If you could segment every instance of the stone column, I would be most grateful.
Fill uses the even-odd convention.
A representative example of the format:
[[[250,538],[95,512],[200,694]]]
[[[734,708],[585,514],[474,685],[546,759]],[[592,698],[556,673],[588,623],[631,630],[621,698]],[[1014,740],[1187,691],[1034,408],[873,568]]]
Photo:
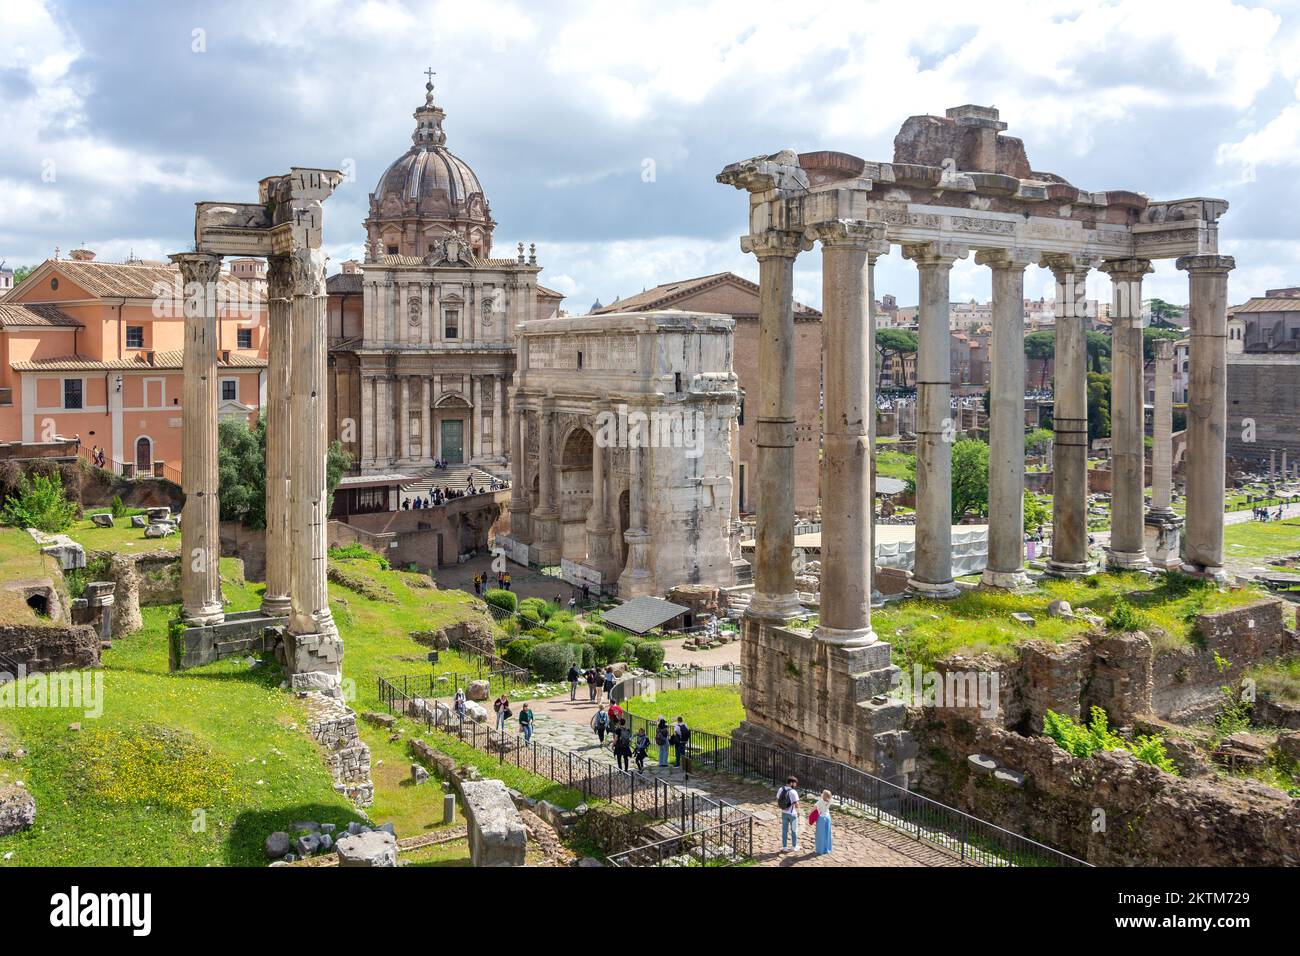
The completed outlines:
[[[587,564],[601,574],[602,586],[610,584],[618,572],[618,555],[614,546],[614,529],[609,520],[609,510],[607,490],[607,454],[599,418],[593,424],[592,481],[592,494],[587,523]]]
[[[627,563],[618,580],[618,595],[624,599],[651,594],[655,590],[649,566],[650,535],[645,527],[644,484],[645,454],[639,440],[632,438],[629,443],[628,451],[630,475],[629,496],[629,527],[624,533],[624,539],[628,545]]]
[[[755,497],[757,519],[754,578],[755,590],[747,613],[780,621],[804,612],[795,589],[793,561],[794,543],[794,447],[795,441],[793,271],[795,256],[808,245],[801,233],[771,230],[742,238],[742,250],[755,254],[759,262],[759,381],[756,422],[757,442]]]
[[[1107,553],[1107,566],[1119,569],[1139,569],[1149,567],[1144,540],[1144,495],[1145,473],[1142,308],[1142,277],[1153,270],[1148,259],[1107,260],[1100,268],[1111,277],[1113,289],[1112,324],[1111,468],[1112,472],[1111,504],[1112,508],[1110,544]]]
[[[482,380],[480,375],[471,375],[471,396],[472,406],[470,414],[472,435],[472,452],[473,460],[477,461],[482,458]]]
[[[184,286],[184,332],[182,422],[182,480],[185,497],[181,528],[182,613],[187,622],[196,625],[219,623],[224,619],[219,577],[217,394],[217,321],[216,308],[221,256],[203,253],[180,253],[169,257],[179,266]]]
[[[1172,403],[1174,343],[1167,339],[1155,340],[1152,478],[1151,504],[1145,516],[1146,549],[1149,560],[1158,568],[1168,569],[1180,567],[1180,532],[1183,521],[1172,509]]]
[[[421,460],[431,461],[433,454],[431,423],[431,406],[430,381],[427,375],[421,375]]]
[[[374,466],[376,445],[375,432],[375,385],[373,377],[362,370],[359,374],[361,397],[361,460],[360,464],[363,471],[370,469]]]
[[[917,364],[917,499],[915,561],[908,589],[924,597],[951,598],[959,593],[953,581],[951,551],[951,454],[957,431],[951,409],[949,315],[949,278],[953,262],[965,256],[968,250],[955,244],[934,242],[904,246],[904,256],[916,262],[920,276],[919,341]]]
[[[1034,259],[1028,251],[1014,249],[977,252],[976,262],[992,267],[992,321],[989,437],[990,441],[988,501],[989,511],[988,563],[981,576],[983,586],[1011,589],[1027,586],[1030,581],[1024,570],[1024,508],[1025,434],[1024,269]]]
[[[398,375],[396,379],[399,391],[398,412],[399,417],[398,428],[399,442],[398,459],[403,460],[409,460],[411,456],[410,427],[410,408],[409,404],[410,396],[410,377],[405,375]]]
[[[521,405],[521,396],[516,391],[512,405],[512,413],[514,417],[514,425],[511,430],[511,457],[510,461],[511,497],[509,508],[511,517],[511,538],[526,544],[532,541],[530,515],[531,507],[530,494],[525,461],[527,450],[527,412]]]
[[[265,464],[266,470],[265,511],[266,588],[261,608],[265,615],[283,617],[289,614],[291,589],[289,499],[290,458],[293,446],[293,419],[290,408],[291,388],[292,311],[290,302],[291,278],[289,256],[272,256],[268,258],[267,283],[268,325],[269,336]]]
[[[1187,441],[1185,465],[1186,485],[1186,534],[1184,571],[1222,582],[1228,579],[1223,566],[1225,470],[1227,413],[1226,402],[1226,286],[1228,273],[1236,266],[1232,256],[1197,255],[1178,258],[1176,267],[1189,273],[1190,348]]]
[[[291,258],[293,288],[291,408],[295,425],[290,480],[292,528],[292,606],[289,621],[289,671],[294,689],[336,687],[341,674],[342,645],[329,608],[326,576],[328,511],[325,467],[328,445],[326,421],[326,371],[327,349],[326,324],[325,253],[318,248],[297,249]]]
[[[493,425],[492,436],[492,455],[496,458],[504,458],[506,450],[502,428],[504,405],[504,375],[495,375],[494,380],[495,388],[492,421]]]
[[[877,641],[871,626],[872,540],[872,473],[871,424],[875,410],[871,377],[870,252],[887,252],[883,225],[843,219],[809,228],[809,237],[821,240],[823,260],[823,389],[822,536],[820,624],[815,633],[820,641],[847,646],[863,646]]]
[[[535,563],[545,565],[557,564],[560,560],[559,515],[554,493],[553,424],[554,410],[548,398],[542,404],[538,411],[538,458],[539,500],[535,502],[530,521],[533,540],[532,544]]]
[[[1044,264],[1052,269],[1056,281],[1055,300],[1056,304],[1054,364],[1053,515],[1052,553],[1046,568],[1049,574],[1066,577],[1087,575],[1095,570],[1088,553],[1087,506],[1088,458],[1086,280],[1091,260],[1072,256],[1045,257]]]

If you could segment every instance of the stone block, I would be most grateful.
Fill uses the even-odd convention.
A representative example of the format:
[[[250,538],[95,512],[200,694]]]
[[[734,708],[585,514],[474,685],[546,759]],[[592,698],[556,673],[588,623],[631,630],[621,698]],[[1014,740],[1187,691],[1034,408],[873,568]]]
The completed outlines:
[[[148,523],[144,515],[134,515],[130,517],[131,528],[146,528]]]
[[[383,830],[366,831],[341,837],[334,846],[340,867],[397,867],[397,840],[393,834]]]
[[[983,754],[970,754],[967,759],[968,766],[975,773],[981,775],[992,775],[997,769],[997,762],[993,757]]]
[[[33,824],[36,817],[36,800],[25,788],[14,785],[0,789],[0,837],[7,836],[29,828]]]
[[[280,830],[269,835],[265,842],[265,853],[268,860],[277,860],[282,858],[291,850],[291,842],[288,833]]]
[[[471,701],[483,701],[488,699],[490,695],[490,683],[486,680],[476,680],[469,683],[466,689],[466,697]]]
[[[176,528],[170,523],[152,523],[145,528],[144,537],[152,539],[168,537],[176,532]]]
[[[424,767],[417,763],[411,764],[411,779],[413,785],[418,786],[427,782],[429,778],[429,773]]]
[[[503,782],[499,780],[462,782],[460,787],[462,804],[467,822],[472,863],[476,867],[511,867],[524,865],[527,838],[525,825]]]
[[[96,526],[102,528],[114,528],[114,519],[111,513],[102,512],[90,515],[91,522]]]

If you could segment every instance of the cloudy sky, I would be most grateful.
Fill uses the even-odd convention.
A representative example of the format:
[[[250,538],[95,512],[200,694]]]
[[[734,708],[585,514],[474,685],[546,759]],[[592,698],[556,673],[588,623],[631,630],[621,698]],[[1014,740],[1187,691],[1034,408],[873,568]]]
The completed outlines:
[[[713,177],[728,162],[785,147],[837,149],[878,161],[892,157],[892,139],[904,118],[969,102],[997,106],[1012,135],[1023,137],[1032,164],[1088,189],[1129,188],[1162,200],[1207,194],[1231,201],[1221,229],[1224,251],[1238,257],[1229,297],[1237,302],[1270,286],[1300,284],[1300,239],[1294,224],[1300,189],[1300,4],[1294,0],[1184,0],[874,3],[704,2],[586,3],[545,0],[186,2],[0,0],[0,259],[22,266],[84,244],[106,259],[159,258],[192,242],[193,201],[255,199],[257,179],[295,165],[336,166],[356,173],[327,204],[326,239],[333,262],[361,255],[366,198],[386,166],[407,148],[427,66],[437,71],[437,100],[447,113],[448,146],[480,174],[497,220],[496,250],[507,255],[517,241],[537,242],[543,283],[566,293],[572,312],[660,282],[730,269],[755,278],[756,263],[738,251],[746,200]],[[895,252],[878,266],[877,292],[916,302],[915,270]],[[988,297],[987,271],[965,261],[953,271],[953,298]],[[1147,293],[1183,303],[1187,280],[1168,262],[1148,280]],[[797,296],[821,304],[818,253],[799,258]],[[1026,291],[1050,294],[1050,275],[1031,269]]]

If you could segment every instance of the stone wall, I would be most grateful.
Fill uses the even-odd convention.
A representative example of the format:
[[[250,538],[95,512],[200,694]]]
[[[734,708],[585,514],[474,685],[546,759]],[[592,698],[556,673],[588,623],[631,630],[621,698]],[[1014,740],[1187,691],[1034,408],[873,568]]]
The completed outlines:
[[[224,557],[238,557],[243,561],[246,580],[264,582],[266,571],[266,547],[264,530],[251,530],[238,521],[221,521],[219,525],[220,554]]]
[[[101,640],[97,631],[89,625],[57,626],[17,625],[0,625],[0,654],[26,667],[29,672],[45,672],[57,670],[97,667],[100,661]]]
[[[326,762],[334,781],[335,790],[345,795],[358,807],[369,807],[373,801],[374,787],[371,777],[370,748],[360,739],[355,712],[346,706],[340,698],[313,690],[304,695],[307,701],[309,733],[326,752]]]
[[[1076,759],[1046,737],[1024,737],[989,724],[956,718],[938,719],[912,711],[911,729],[920,745],[915,789],[930,797],[1098,865],[1201,866],[1292,866],[1300,864],[1300,802],[1254,781],[1210,777],[1192,780],[1166,773],[1123,752],[1104,752]],[[976,754],[987,756],[994,765],[1019,773],[995,776],[974,768],[966,756]]]

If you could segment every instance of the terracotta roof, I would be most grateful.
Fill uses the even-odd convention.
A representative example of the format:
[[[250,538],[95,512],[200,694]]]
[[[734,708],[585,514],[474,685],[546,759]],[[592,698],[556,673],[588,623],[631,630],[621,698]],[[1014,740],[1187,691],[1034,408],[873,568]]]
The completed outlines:
[[[643,292],[592,310],[591,314],[595,315],[634,311],[646,311],[669,307],[674,303],[695,293],[714,286],[729,284],[738,285],[753,292],[757,298],[759,286],[729,271],[699,277],[661,284]],[[796,316],[820,316],[821,312],[795,301],[794,310]]]
[[[77,355],[15,362],[10,363],[14,371],[96,371],[114,370],[147,372],[153,370],[179,371],[182,367],[183,351],[154,352],[154,361],[151,365],[141,356],[125,359],[100,360]],[[218,368],[262,368],[267,366],[266,360],[232,351],[228,362],[218,359]]]
[[[539,284],[536,287],[538,294],[546,297],[560,299],[564,298],[564,294],[554,290],[552,290]]]
[[[82,324],[53,305],[24,305],[0,303],[0,328],[19,327],[52,327],[83,328]]]
[[[1268,297],[1253,297],[1246,303],[1228,311],[1232,313],[1253,313],[1286,312],[1300,311],[1300,298]]]
[[[362,292],[362,273],[340,273],[327,277],[326,284],[327,292],[332,294],[357,293]]]
[[[177,267],[145,264],[127,264],[93,261],[58,260],[47,262],[51,267],[95,297],[154,298],[157,284],[179,288],[180,272]],[[240,296],[249,301],[260,302],[263,296],[259,284],[242,282],[224,271],[219,280],[224,292]]]

